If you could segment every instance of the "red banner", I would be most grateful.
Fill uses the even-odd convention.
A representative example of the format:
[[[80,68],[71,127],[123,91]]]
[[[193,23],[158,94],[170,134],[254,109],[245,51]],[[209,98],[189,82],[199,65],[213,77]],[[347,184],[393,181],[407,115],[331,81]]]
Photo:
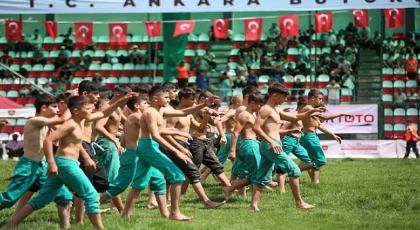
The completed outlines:
[[[5,20],[5,34],[6,40],[11,41],[22,41],[22,34],[23,26],[22,21],[16,20]]]
[[[404,9],[397,9],[393,8],[395,9],[386,9],[384,10],[384,14],[386,22],[388,28],[391,28],[404,27],[405,23],[404,13]]]
[[[290,15],[286,16],[281,16],[278,18],[280,27],[281,34],[279,35],[283,38],[299,36],[299,16],[297,15]]]
[[[368,14],[368,10],[353,10],[352,12],[354,16],[354,25],[357,27],[363,28],[367,28],[369,23],[368,24],[369,19]]]
[[[92,37],[93,33],[93,23],[91,22],[76,22],[78,23],[74,23],[75,33],[75,42],[76,44],[89,45],[93,43]]]
[[[322,33],[327,32],[331,30],[333,26],[333,14],[330,12],[326,13],[320,13],[314,14],[315,20],[315,31],[318,33]]]
[[[109,30],[110,46],[113,47],[119,47],[127,45],[127,24],[125,23],[109,23]]]
[[[263,23],[263,22],[262,18],[254,18],[252,19],[246,19],[244,20],[245,30],[245,40],[248,41],[259,41],[261,38]]]
[[[215,19],[217,20],[213,20],[213,30],[215,38],[219,38],[224,39],[228,38],[229,34],[228,36],[229,23],[229,19]]]
[[[160,37],[161,35],[161,22],[156,22],[157,21],[153,22],[145,22],[146,29],[149,37]]]
[[[46,31],[50,37],[55,38],[58,36],[58,26],[57,22],[53,21],[44,21],[43,23]]]
[[[183,34],[188,34],[192,33],[193,30],[195,26],[195,21],[190,20],[188,21],[180,21],[176,22],[175,29],[173,36],[174,37],[176,37]]]

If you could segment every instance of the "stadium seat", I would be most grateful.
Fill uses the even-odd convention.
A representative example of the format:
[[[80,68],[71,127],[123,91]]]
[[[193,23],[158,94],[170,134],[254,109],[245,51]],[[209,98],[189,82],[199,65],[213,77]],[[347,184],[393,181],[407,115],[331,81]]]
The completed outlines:
[[[16,72],[20,70],[20,65],[18,64],[12,64],[9,68],[14,71],[16,71]]]
[[[118,84],[129,84],[130,82],[130,81],[129,77],[121,77],[119,78],[118,79]]]
[[[405,82],[400,80],[396,80],[395,82],[394,80],[393,87],[396,88],[405,88]]]
[[[143,77],[141,78],[142,82],[142,84],[150,84],[151,82],[151,78],[148,76]]]
[[[318,77],[318,81],[321,82],[329,82],[330,81],[330,77],[328,75],[324,74],[320,74]]]
[[[164,78],[160,76],[157,76],[153,78],[153,83],[159,85],[163,84],[164,82]]]
[[[130,77],[130,84],[140,84],[141,82],[141,78],[137,76],[132,76],[134,77]]]
[[[394,124],[393,130],[399,132],[397,131],[403,132],[401,131],[406,131],[406,127],[404,123],[397,123],[399,124]]]
[[[405,109],[400,108],[396,108],[393,112],[394,119],[394,123],[404,123],[405,121],[406,112]]]
[[[1,129],[1,133],[5,133],[9,134],[13,132],[13,126],[3,126]]]
[[[200,34],[198,37],[198,41],[201,42],[208,42],[210,40],[208,35],[204,33]]]
[[[241,49],[232,49],[230,52],[230,56],[234,56],[238,55],[238,54],[240,50]]]
[[[384,131],[393,131],[393,126],[390,124],[384,124]]]
[[[48,84],[50,81],[50,79],[43,77],[41,77],[37,79],[37,81],[39,85]]]
[[[101,68],[100,64],[96,63],[92,63],[91,65],[90,63],[89,70],[93,70],[96,71],[101,70]]]
[[[287,54],[290,55],[299,55],[299,50],[296,48],[290,48],[287,50]]]
[[[106,78],[108,84],[118,84],[118,78],[114,77],[110,77]]]
[[[383,93],[388,95],[389,94],[393,94],[393,83],[390,81],[383,81],[382,83]]]
[[[385,102],[392,102],[393,100],[393,99],[392,95],[387,94],[383,94],[385,95],[382,95],[382,101]]]
[[[301,82],[305,82],[306,81],[306,77],[303,75],[297,75],[294,77],[294,81],[297,81],[295,80],[300,79]]]
[[[420,118],[419,115],[419,111],[415,108],[408,108],[406,111],[406,113],[407,119],[414,123],[418,123]]]
[[[228,65],[231,69],[236,69],[237,67],[237,63],[235,62],[229,62]]]
[[[188,50],[185,50],[184,55],[187,56],[191,56],[192,57],[196,55],[195,51],[190,49],[186,49]]]
[[[21,133],[17,132],[15,132],[10,134],[9,135],[9,139],[7,140],[13,140],[13,136],[16,135],[18,136],[18,140],[22,140],[21,137]]]
[[[13,130],[13,132],[22,133],[24,132],[24,126],[15,126]]]
[[[352,96],[353,94],[352,90],[347,88],[342,88],[341,91],[341,95],[344,96]]]
[[[198,56],[202,56],[206,55],[206,50],[201,49],[197,49],[196,52],[196,53]]]
[[[406,88],[416,88],[417,86],[417,81],[415,80],[408,80],[405,85]]]
[[[188,79],[188,83],[195,84],[196,84],[196,76],[190,76]]]
[[[9,140],[9,135],[5,133],[0,133],[0,139],[1,141],[5,141]]]
[[[72,77],[71,84],[72,85],[78,85],[82,80],[83,82],[83,78],[79,77],[74,77],[73,79]]]
[[[27,103],[27,99],[23,97],[20,97],[16,99],[16,103],[23,105],[25,105]]]
[[[407,80],[406,73],[404,69],[400,68],[396,68],[395,70],[394,68],[394,80]]]
[[[118,50],[116,54],[118,56],[116,57],[125,56],[129,56],[127,50]]]
[[[265,84],[266,82],[267,84],[270,78],[270,76],[266,75],[261,75],[258,80],[259,83],[264,83]]]
[[[233,41],[245,41],[245,37],[244,34],[235,34],[233,38]]]
[[[9,90],[8,92],[7,90],[6,97],[11,98],[15,98],[19,97],[19,95],[18,91],[14,90]]]
[[[108,55],[111,57],[116,57],[116,51],[114,50],[107,50],[106,53]]]
[[[30,72],[32,69],[32,65],[28,64],[24,64],[20,67],[24,69],[25,69]]]
[[[100,70],[104,70],[108,71],[112,70],[112,65],[108,63],[102,63],[100,66]]]
[[[233,89],[233,93],[232,94],[233,96],[238,95],[242,95],[242,89]]]

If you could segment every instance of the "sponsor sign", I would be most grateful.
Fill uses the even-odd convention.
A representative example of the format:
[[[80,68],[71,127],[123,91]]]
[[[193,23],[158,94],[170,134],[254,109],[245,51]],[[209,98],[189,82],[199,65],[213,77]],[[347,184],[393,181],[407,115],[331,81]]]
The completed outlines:
[[[0,1],[0,13],[7,14],[63,14],[86,13],[162,13],[197,12],[234,12],[257,11],[305,11],[328,10],[357,9],[381,9],[404,8],[419,8],[419,2],[415,0],[314,0],[283,0],[279,1],[271,0],[109,0],[105,1],[91,0],[14,0],[12,1]]]

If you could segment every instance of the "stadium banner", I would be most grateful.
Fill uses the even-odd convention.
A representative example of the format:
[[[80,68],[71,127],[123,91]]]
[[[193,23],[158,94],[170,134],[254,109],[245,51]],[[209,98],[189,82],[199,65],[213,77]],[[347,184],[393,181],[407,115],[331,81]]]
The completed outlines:
[[[381,158],[401,158],[397,152],[397,141],[395,140],[343,140],[341,144],[336,141],[326,140],[321,142],[321,146],[327,158],[338,158],[336,159],[345,158],[362,158],[366,159]],[[405,144],[404,146],[404,152],[405,150]]]
[[[360,133],[378,133],[378,104],[355,104],[353,105],[327,105],[327,109],[326,113],[350,113],[354,116],[351,117],[345,116],[337,118],[332,120],[328,120],[324,122],[324,126],[332,132],[337,134]],[[281,109],[285,109],[287,108],[291,109],[290,112],[294,111],[296,105],[281,105]]]
[[[284,0],[280,1],[270,0],[105,0],[107,1],[99,0],[14,0],[12,1],[0,1],[0,13],[5,14],[51,14],[98,13],[150,13],[213,12],[229,12],[262,11],[305,11],[328,10],[361,9],[381,9],[404,8],[419,8],[419,2],[415,0],[375,0]]]
[[[0,118],[29,118],[35,116],[35,112],[36,112],[34,108],[18,108],[14,109],[0,109]]]
[[[396,140],[397,144],[397,150],[398,158],[403,158],[406,152],[406,141],[404,140]],[[410,149],[409,159],[410,158],[415,158],[415,155],[412,149]],[[417,148],[420,149],[420,142],[417,142]]]

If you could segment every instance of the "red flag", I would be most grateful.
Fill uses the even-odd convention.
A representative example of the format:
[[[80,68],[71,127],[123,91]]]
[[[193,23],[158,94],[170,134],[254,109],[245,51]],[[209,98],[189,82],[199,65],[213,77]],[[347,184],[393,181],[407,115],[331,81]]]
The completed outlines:
[[[57,22],[53,21],[44,21],[43,23],[45,28],[47,32],[50,37],[55,38],[58,36],[58,26]]]
[[[182,34],[188,34],[192,33],[193,30],[195,26],[195,21],[191,20],[187,21],[177,21],[175,26],[175,30],[173,36],[174,37],[176,37]]]
[[[160,37],[161,35],[161,22],[156,22],[157,21],[153,22],[145,22],[146,29],[149,37]]]
[[[368,27],[368,19],[369,21],[368,14],[368,10],[353,10],[352,12],[354,16],[354,25],[357,27],[365,28]]]
[[[333,23],[333,14],[330,12],[326,13],[318,13],[314,14],[315,20],[315,30],[317,33],[321,33],[330,31],[332,29]]]
[[[127,45],[127,24],[125,23],[109,23],[109,30],[110,46],[113,47],[119,46],[123,46]]]
[[[400,9],[395,8],[393,9],[384,9],[384,13],[386,22],[388,28],[391,28],[404,27],[405,23],[404,13],[404,9],[398,8]]]
[[[248,41],[258,41],[261,39],[262,29],[262,18],[255,18],[251,19],[246,19],[244,20],[245,30],[245,40]]]
[[[75,42],[76,44],[89,45],[93,43],[92,37],[93,33],[93,23],[89,22],[76,22],[78,23],[74,23],[75,31]]]
[[[23,26],[22,21],[16,20],[5,20],[5,34],[6,40],[11,41],[21,41],[22,39],[22,30]]]
[[[299,23],[299,19],[298,15],[290,15],[286,16],[281,16],[278,18],[280,27],[281,34],[280,34],[282,38],[292,37],[299,36],[299,26],[298,21]]]
[[[217,20],[213,20],[213,30],[215,38],[220,38],[224,39],[228,38],[228,37],[229,19],[215,19]]]

